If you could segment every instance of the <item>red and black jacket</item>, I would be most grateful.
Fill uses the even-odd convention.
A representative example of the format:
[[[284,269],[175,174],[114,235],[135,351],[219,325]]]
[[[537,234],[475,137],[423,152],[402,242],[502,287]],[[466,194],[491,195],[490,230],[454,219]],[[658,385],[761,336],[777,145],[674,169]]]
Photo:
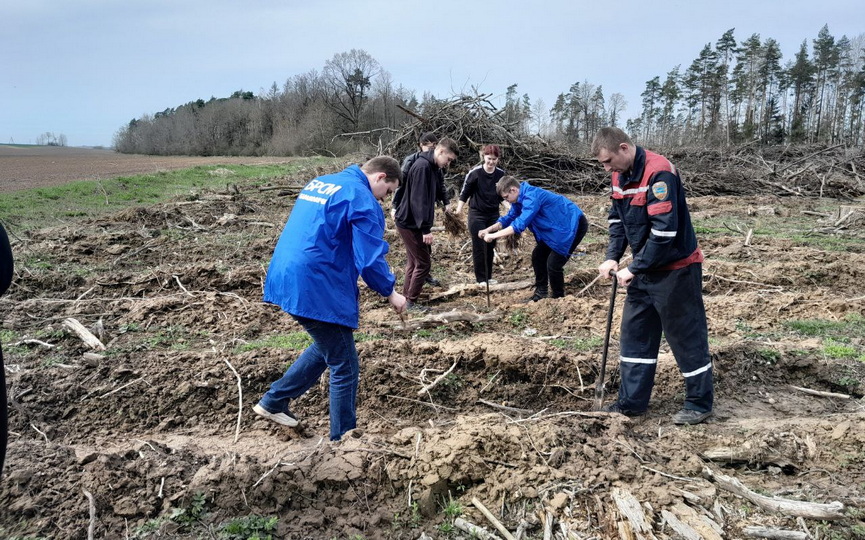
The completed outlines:
[[[703,261],[703,255],[699,249],[686,202],[684,189],[675,167],[664,157],[637,146],[634,164],[627,178],[615,171],[612,176],[612,203],[608,219],[610,239],[605,258],[618,261],[630,245],[634,260],[627,267],[634,274],[663,270],[672,270]]]

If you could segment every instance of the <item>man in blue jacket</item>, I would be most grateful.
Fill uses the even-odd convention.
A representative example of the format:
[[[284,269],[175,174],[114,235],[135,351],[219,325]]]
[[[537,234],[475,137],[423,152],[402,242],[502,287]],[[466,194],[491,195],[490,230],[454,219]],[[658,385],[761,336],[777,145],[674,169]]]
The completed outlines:
[[[400,165],[394,158],[379,156],[368,161],[362,166],[353,165],[339,173],[323,176],[310,181],[300,193],[275,249],[267,274],[264,291],[264,300],[279,306],[293,317],[312,337],[313,343],[291,365],[282,377],[273,383],[253,410],[260,415],[285,426],[294,427],[299,422],[289,408],[289,402],[303,394],[317,382],[325,369],[330,368],[329,386],[330,440],[339,440],[344,433],[356,427],[356,397],[359,379],[359,361],[353,338],[359,319],[358,275],[373,290],[386,297],[398,314],[405,310],[406,298],[394,290],[395,278],[384,258],[390,247],[383,239],[386,218],[379,203],[399,186]]]
[[[654,381],[662,332],[670,346],[685,382],[684,408],[673,416],[674,424],[698,424],[710,418],[713,408],[713,374],[708,345],[707,321],[702,294],[702,269],[703,255],[698,245],[685,197],[685,190],[677,170],[665,157],[635,145],[622,129],[608,127],[600,129],[592,144],[592,152],[607,171],[612,171],[611,207],[609,214],[609,242],[605,260],[599,267],[600,277],[609,278],[614,270],[619,284],[628,289],[621,321],[620,355],[621,382],[617,401],[607,406],[606,411],[639,417],[647,412]],[[621,268],[618,262],[629,246],[634,258],[627,267]]]
[[[5,378],[5,371],[2,354],[2,348],[0,348],[0,476],[2,476],[8,438],[8,415],[6,391]],[[0,223],[0,296],[4,293],[11,284],[13,273],[13,258],[10,245],[6,231]]]
[[[532,264],[535,276],[535,292],[527,301],[534,302],[547,297],[550,290],[553,298],[564,297],[564,266],[585,235],[588,229],[588,221],[580,208],[566,197],[531,185],[527,182],[519,182],[514,176],[505,176],[498,181],[496,189],[500,196],[511,204],[510,211],[491,226],[479,231],[478,236],[487,242],[520,233],[529,228],[535,237],[537,244],[532,253]]]

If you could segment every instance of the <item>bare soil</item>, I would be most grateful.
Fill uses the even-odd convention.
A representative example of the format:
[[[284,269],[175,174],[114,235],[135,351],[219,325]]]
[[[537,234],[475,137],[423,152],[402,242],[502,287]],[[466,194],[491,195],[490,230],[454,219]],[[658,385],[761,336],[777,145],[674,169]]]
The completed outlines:
[[[154,156],[118,153],[113,150],[65,147],[0,145],[0,192],[6,192],[41,187],[47,187],[70,181],[83,180],[94,180],[153,173],[161,171],[181,169],[203,165],[226,164],[265,164],[286,162],[289,158],[273,157],[212,157],[190,156]]]
[[[838,201],[773,196],[693,197],[691,206],[706,257],[704,287],[716,381],[716,417],[699,426],[674,426],[670,420],[683,399],[683,380],[668,349],[662,350],[650,413],[640,419],[592,412],[610,285],[593,281],[606,244],[606,196],[574,197],[594,224],[584,242],[585,254],[566,265],[566,298],[523,304],[529,289],[492,293],[490,309],[482,288],[428,302],[434,314],[452,310],[489,316],[485,322],[435,322],[407,332],[382,298],[362,286],[362,319],[356,336],[361,363],[357,429],[337,443],[328,442],[327,379],[292,405],[302,421],[297,429],[283,428],[257,417],[250,408],[301,350],[259,346],[266,337],[301,332],[288,315],[260,300],[266,265],[289,210],[291,199],[240,184],[229,193],[203,193],[197,201],[180,200],[27,233],[15,242],[16,282],[0,303],[8,385],[11,433],[7,465],[0,489],[0,534],[83,539],[92,523],[96,538],[216,538],[220,524],[243,515],[279,516],[277,538],[470,538],[467,533],[449,532],[443,506],[450,499],[461,505],[464,519],[495,532],[493,525],[470,501],[477,498],[510,530],[532,538],[577,538],[687,538],[686,523],[701,538],[743,538],[748,525],[803,531],[820,538],[851,538],[865,530],[859,516],[865,497],[865,414],[862,402],[865,367],[859,359],[828,355],[824,338],[795,332],[786,322],[797,320],[860,321],[865,307],[865,245],[855,229],[826,234],[827,209]],[[843,503],[841,520],[799,519],[787,512],[773,512],[738,496],[703,475],[706,469],[736,478],[754,493],[816,503]],[[428,289],[433,297],[452,285],[473,282],[468,241],[439,233],[434,249],[434,273],[446,287]],[[529,279],[532,238],[523,238],[519,251],[507,253],[494,275],[502,283]],[[71,316],[93,330],[108,350],[94,351],[61,323]],[[614,319],[606,399],[615,396],[620,294]],[[395,232],[388,230],[391,263],[399,277],[405,256]],[[641,533],[620,502],[631,495],[648,524]],[[427,393],[418,392],[456,363],[454,370]],[[862,334],[838,342],[862,351]],[[812,395],[794,387],[849,396],[845,398]],[[201,512],[191,512],[196,495],[206,501]],[[93,175],[116,174],[93,164]],[[94,497],[93,519],[85,490]]]

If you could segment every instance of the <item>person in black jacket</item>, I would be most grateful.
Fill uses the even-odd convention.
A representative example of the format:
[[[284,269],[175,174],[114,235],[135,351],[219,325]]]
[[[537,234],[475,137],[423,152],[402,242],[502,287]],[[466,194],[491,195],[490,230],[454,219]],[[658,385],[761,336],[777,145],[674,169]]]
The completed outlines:
[[[2,352],[2,346],[0,346],[0,477],[2,477],[3,466],[5,461],[5,457],[8,438],[8,415],[4,366]],[[13,275],[13,260],[11,248],[7,234],[0,222],[0,295],[6,292],[11,283]]]
[[[497,166],[501,155],[501,150],[499,146],[493,144],[484,146],[481,150],[483,164],[472,169],[466,176],[459,197],[455,213],[460,214],[465,203],[469,203],[468,226],[472,241],[473,263],[476,281],[480,284],[489,280],[491,284],[495,241],[489,244],[477,235],[480,231],[494,224],[500,217],[501,198],[496,189],[497,182],[505,175],[505,171]]]
[[[421,150],[416,152],[405,157],[401,165],[401,169],[403,181],[408,178],[408,174],[412,166],[422,152],[432,151],[438,143],[438,136],[433,132],[426,132],[421,135],[418,145]],[[436,202],[445,207],[449,204],[450,200],[444,181],[444,170],[439,168],[436,189]],[[402,184],[395,192],[392,198],[392,202],[391,217],[395,219],[396,210],[399,205],[404,193]],[[429,274],[424,283],[437,287],[441,285],[440,281]]]
[[[433,150],[421,153],[412,166],[404,183],[402,199],[396,209],[395,220],[397,229],[406,247],[407,257],[405,272],[403,294],[408,299],[408,310],[418,309],[415,305],[431,268],[431,246],[434,240],[432,232],[439,171],[455,160],[458,149],[455,141],[446,137],[441,140]]]
[[[621,382],[617,401],[607,406],[604,410],[632,416],[643,415],[647,410],[653,386],[662,332],[670,346],[685,382],[684,408],[673,416],[674,424],[698,424],[711,416],[713,407],[713,369],[708,347],[707,321],[702,294],[702,254],[691,222],[683,185],[676,169],[665,157],[634,145],[622,130],[610,127],[599,130],[592,144],[592,153],[607,171],[612,171],[612,202],[609,214],[609,242],[605,260],[599,267],[600,276],[609,279],[614,270],[619,284],[628,288],[621,321],[620,356]],[[627,267],[621,269],[618,262],[628,246],[634,258]]]

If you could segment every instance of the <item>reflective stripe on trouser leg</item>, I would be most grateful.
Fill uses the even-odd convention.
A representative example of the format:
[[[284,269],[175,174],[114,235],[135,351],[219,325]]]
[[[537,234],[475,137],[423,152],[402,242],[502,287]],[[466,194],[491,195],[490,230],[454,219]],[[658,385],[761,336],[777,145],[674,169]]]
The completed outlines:
[[[706,316],[702,295],[702,264],[693,264],[684,268],[664,273],[663,277],[652,282],[650,288],[654,302],[661,316],[665,336],[684,378],[686,394],[684,408],[704,412],[711,411],[713,406],[713,371],[708,348],[708,337]]]
[[[661,336],[661,324],[660,319],[648,295],[637,283],[635,278],[628,287],[622,317],[620,347],[620,364],[621,382],[619,390],[619,405],[624,409],[637,412],[645,411],[648,407],[654,382]]]

